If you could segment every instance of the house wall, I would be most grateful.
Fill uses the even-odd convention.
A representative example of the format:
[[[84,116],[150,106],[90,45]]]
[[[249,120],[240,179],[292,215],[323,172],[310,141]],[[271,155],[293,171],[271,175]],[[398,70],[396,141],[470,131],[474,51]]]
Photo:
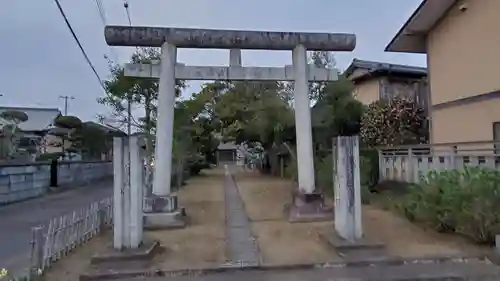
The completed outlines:
[[[62,152],[62,138],[58,136],[52,135],[44,135],[44,140],[40,148],[40,152],[43,153],[51,153]],[[66,149],[72,146],[70,141],[66,141],[65,140],[64,145]]]
[[[362,103],[367,105],[375,101],[379,100],[380,96],[380,88],[379,79],[375,79],[371,80],[366,80],[355,85],[354,87],[353,96]]]
[[[461,142],[493,140],[493,122],[500,121],[500,98],[490,99],[468,104],[453,106],[433,111],[433,124],[432,128],[433,132],[433,142],[438,143]]]
[[[500,33],[497,29],[500,25],[500,0],[490,0],[470,1],[460,1],[449,12],[433,29],[428,36],[427,48],[430,89],[432,94],[432,143],[493,140],[493,122],[500,121],[500,98],[492,95],[481,99],[472,97],[500,90],[499,68],[500,64]],[[457,6],[466,2],[468,9],[464,12],[460,11]]]
[[[353,94],[355,98],[365,104],[369,104],[382,98],[391,98],[396,96],[403,97],[412,98],[422,107],[427,111],[427,92],[426,88],[419,84],[422,80],[406,78],[394,78],[390,79],[387,77],[382,77],[363,81],[355,85]]]
[[[458,1],[466,4],[468,8],[465,12],[460,11],[457,4],[450,11],[433,29],[428,36],[427,48],[428,60],[428,68],[431,76],[430,83],[433,105],[490,92],[500,89],[499,69],[500,65],[500,33],[497,29],[500,25],[500,0],[490,0],[472,1]]]

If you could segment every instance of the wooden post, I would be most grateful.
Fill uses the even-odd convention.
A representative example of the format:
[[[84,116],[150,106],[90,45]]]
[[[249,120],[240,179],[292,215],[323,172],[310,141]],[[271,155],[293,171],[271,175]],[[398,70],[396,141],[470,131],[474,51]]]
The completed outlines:
[[[283,156],[279,156],[280,162],[280,176],[283,180],[284,176],[284,168],[285,170],[284,163],[284,158]]]
[[[38,276],[38,271],[43,269],[44,265],[44,242],[43,231],[44,227],[42,226],[32,227],[32,242],[31,240],[32,247],[31,251],[30,272],[29,271],[30,277]]]

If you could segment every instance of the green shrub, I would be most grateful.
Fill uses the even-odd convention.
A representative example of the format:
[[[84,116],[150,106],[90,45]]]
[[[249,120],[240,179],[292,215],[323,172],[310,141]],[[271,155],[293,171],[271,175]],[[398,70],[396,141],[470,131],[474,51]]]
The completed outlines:
[[[359,154],[360,164],[360,181],[362,186],[364,186],[370,190],[378,183],[379,179],[379,165],[378,152],[376,149],[360,148]]]
[[[463,168],[465,169],[436,172],[432,170],[419,186],[413,186],[408,189],[408,193],[395,203],[396,208],[410,220],[416,220],[427,224],[438,231],[455,232],[469,237],[480,243],[492,243],[500,230],[500,213],[497,208],[500,204],[500,171],[486,168]]]
[[[326,195],[333,196],[333,177],[334,173],[333,168],[332,157],[331,152],[324,157],[319,159],[315,159],[315,168],[317,172],[316,179],[316,186]]]
[[[297,164],[295,160],[291,159],[290,160],[289,164],[288,162],[285,168],[284,175],[285,177],[290,179],[295,182],[299,181],[298,180],[298,175]]]

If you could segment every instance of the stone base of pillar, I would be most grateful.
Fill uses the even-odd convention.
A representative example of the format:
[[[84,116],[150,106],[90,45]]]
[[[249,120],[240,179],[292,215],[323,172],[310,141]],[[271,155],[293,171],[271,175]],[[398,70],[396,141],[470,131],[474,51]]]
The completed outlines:
[[[317,193],[307,194],[296,191],[293,196],[293,201],[291,205],[288,210],[289,218],[289,222],[303,222],[326,221],[332,221],[334,216],[333,213],[333,208],[325,206],[324,202],[324,198],[321,193]]]
[[[144,199],[144,229],[150,230],[181,228],[185,227],[187,223],[187,214],[185,209],[178,206],[177,196],[173,194],[169,196],[157,196],[153,195],[149,196]]]
[[[356,260],[363,259],[376,258],[387,257],[387,250],[385,244],[378,241],[374,241],[363,238],[351,240],[347,240],[343,238],[334,231],[334,233],[322,237],[334,248],[338,255],[345,259]]]

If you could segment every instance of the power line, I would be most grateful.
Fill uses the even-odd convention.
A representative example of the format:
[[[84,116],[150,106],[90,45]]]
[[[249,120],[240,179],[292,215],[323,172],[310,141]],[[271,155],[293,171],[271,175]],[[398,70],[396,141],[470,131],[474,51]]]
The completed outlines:
[[[103,26],[104,28],[107,24],[107,19],[105,10],[102,0],[95,0],[95,3]],[[114,48],[110,46],[108,46],[110,54],[115,63],[118,63],[118,56],[116,53]],[[104,58],[108,59],[108,57],[105,53]]]
[[[129,8],[129,4],[127,0],[123,0],[124,4],[125,5],[123,5],[126,12],[127,17],[129,24],[130,28],[132,25],[131,18]],[[135,46],[136,50],[139,50],[138,46]]]
[[[127,19],[128,17],[129,26],[132,26],[131,18],[129,9],[129,5],[127,1],[128,0],[124,0],[124,7],[126,11]]]
[[[99,83],[103,89],[103,90],[107,91],[106,90],[100,77],[94,66],[88,56],[74,31],[62,7],[59,2],[59,0],[54,0],[60,12],[60,13],[64,20],[67,26],[76,42],[82,53],[88,64],[91,68],[97,79],[98,79]]]
[[[102,22],[105,27],[107,25],[107,21],[105,11],[102,2],[102,0],[95,0],[96,5]]]

